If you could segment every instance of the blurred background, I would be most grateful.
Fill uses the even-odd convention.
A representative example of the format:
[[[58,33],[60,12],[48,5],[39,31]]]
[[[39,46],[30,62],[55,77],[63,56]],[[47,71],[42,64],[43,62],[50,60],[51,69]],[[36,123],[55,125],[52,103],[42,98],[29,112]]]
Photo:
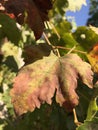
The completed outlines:
[[[74,12],[68,11],[66,12],[66,16],[69,21],[73,21],[71,20],[75,21],[77,26],[90,25],[92,25],[98,27],[98,0],[86,0],[86,4],[82,6],[81,10],[79,11]]]

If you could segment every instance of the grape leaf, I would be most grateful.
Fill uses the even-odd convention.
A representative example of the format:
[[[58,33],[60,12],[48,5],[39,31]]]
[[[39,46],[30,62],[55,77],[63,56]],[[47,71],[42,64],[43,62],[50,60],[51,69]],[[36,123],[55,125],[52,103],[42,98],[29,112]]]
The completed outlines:
[[[55,0],[54,3],[53,7],[54,7],[51,11],[51,16],[53,17],[58,14],[61,14],[62,16],[65,15],[65,10],[68,5],[68,1],[66,0],[60,1],[62,0]]]
[[[78,105],[79,101],[78,102],[79,98],[75,91],[77,87],[77,80],[80,76],[84,84],[88,85],[88,87],[92,88],[92,82],[91,84],[92,78],[92,73],[90,69],[90,65],[87,63],[82,61],[81,58],[74,54],[70,54],[68,55],[67,55],[63,58],[61,58],[62,67],[60,68],[62,68],[60,74],[60,79],[59,77],[60,83],[60,84],[65,100],[63,103],[63,99],[64,98],[60,99],[60,102],[58,101],[60,104],[64,106],[66,110],[71,111],[72,111],[73,108],[77,105]],[[61,104],[62,103],[64,104]]]
[[[92,99],[90,101],[88,109],[87,116],[86,120],[89,121],[93,119],[93,118],[97,116],[98,110],[98,103],[97,105],[98,100],[97,102],[98,96],[98,81],[97,81],[94,86],[94,91],[93,92]]]
[[[65,15],[65,11],[75,11],[73,12],[78,11],[82,8],[83,4],[85,7],[87,4],[86,5],[86,0],[79,0],[81,1],[76,0],[74,3],[74,0],[62,0],[64,1],[59,0],[55,0],[54,5],[54,7],[51,11],[51,15],[55,16],[56,15],[58,14],[64,16]]]
[[[17,114],[18,113],[20,115],[28,111],[33,111],[37,106],[38,108],[40,107],[40,103],[45,101],[50,104],[51,104],[51,98],[53,97],[55,90],[56,85],[57,87],[58,81],[56,75],[57,71],[56,70],[58,66],[57,65],[57,61],[58,57],[54,56],[49,56],[51,57],[47,57],[41,60],[39,60],[35,62],[32,64],[26,66],[21,70],[19,74],[16,78],[14,82],[14,87],[11,91],[12,101],[14,105]]]
[[[9,15],[9,17],[11,13],[12,14],[15,16],[17,22],[21,24],[23,24],[25,21],[34,32],[36,39],[39,39],[41,37],[44,27],[44,21],[48,20],[48,9],[49,11],[52,7],[52,3],[51,0],[43,0],[45,1],[39,0],[13,0],[15,1],[11,0],[7,0],[7,1],[4,0],[1,2],[5,9],[5,12],[3,11],[5,13]]]
[[[77,42],[78,42],[80,47],[84,49],[83,50],[87,51],[85,52],[89,51],[90,48],[93,47],[94,44],[98,42],[98,34],[96,34],[93,30],[88,27],[82,26],[78,27],[77,29],[73,34],[73,36]]]
[[[15,110],[18,115],[20,115],[29,111],[34,111],[35,107],[40,108],[40,105],[45,102],[46,102],[49,104],[53,103],[52,102],[52,99],[54,95],[55,91],[56,93],[56,100],[60,105],[65,107],[66,110],[72,111],[72,110],[79,102],[79,98],[75,91],[77,87],[77,80],[80,76],[82,80],[88,87],[92,88],[92,77],[93,73],[89,64],[85,62],[83,62],[79,56],[75,54],[69,54],[63,57],[58,57],[53,54],[51,54],[51,55],[28,65],[22,68],[18,75],[17,76],[14,81],[14,84],[10,94],[11,94],[12,100]]]
[[[96,102],[97,98],[95,98],[91,100],[89,106],[86,120],[91,120],[96,114],[98,110],[98,107]]]
[[[43,58],[43,56],[49,56],[51,51],[52,51],[52,47],[49,45],[45,43],[40,43],[37,45],[31,45],[25,46],[24,51],[25,58],[24,59],[25,63],[28,64],[33,62],[39,59]]]
[[[87,53],[87,57],[91,65],[94,72],[98,73],[98,43],[94,45],[91,50]]]
[[[8,17],[7,15],[0,13],[0,27],[1,25],[0,30],[0,40],[5,37],[6,37],[13,43],[17,44],[21,38],[21,34],[20,31],[17,26],[14,20]]]
[[[84,124],[83,124],[76,128],[78,129],[75,130],[98,130],[98,118],[93,118],[92,121],[85,121]]]

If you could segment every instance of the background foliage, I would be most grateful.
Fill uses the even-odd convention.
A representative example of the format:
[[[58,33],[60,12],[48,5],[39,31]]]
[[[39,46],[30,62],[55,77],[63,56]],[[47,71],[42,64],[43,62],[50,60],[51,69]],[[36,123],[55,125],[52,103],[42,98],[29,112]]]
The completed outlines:
[[[87,26],[77,27],[77,29],[73,31],[73,25],[65,19],[65,14],[67,10],[76,11],[81,9],[82,5],[86,5],[86,1],[81,0],[74,3],[72,0],[38,0],[33,0],[30,4],[30,0],[26,1],[10,0],[7,3],[2,0],[0,2],[1,6],[0,7],[0,130],[36,130],[83,130],[97,130],[98,128],[98,80],[98,33],[98,29],[91,26]],[[49,58],[51,53],[52,53],[59,58],[63,59],[62,56],[68,57],[66,56],[71,53],[76,54],[83,59],[83,64],[85,60],[85,62],[90,63],[94,74],[93,79],[93,89],[88,88],[87,85],[83,84],[81,79],[77,79],[78,82],[76,92],[79,97],[79,104],[75,108],[78,119],[81,123],[78,127],[74,122],[74,118],[73,111],[69,112],[65,109],[67,105],[65,103],[65,107],[60,106],[57,102],[55,98],[56,96],[56,92],[54,93],[51,106],[47,103],[41,104],[40,108],[36,108],[32,111],[22,112],[25,113],[19,116],[16,112],[13,106],[11,94],[15,87],[13,84],[15,81],[15,77],[19,74],[21,74],[21,70],[32,64],[32,66],[42,60],[42,63],[45,56]],[[97,1],[91,0],[91,4],[90,13],[91,18],[88,21],[88,25],[90,24],[96,26],[98,25],[96,14],[98,13],[96,5]],[[67,74],[69,74],[71,68],[68,64],[74,65],[77,61],[76,57],[69,62],[63,63],[70,68],[67,68],[64,74],[63,72],[65,68],[63,67],[61,76],[65,78],[65,73],[66,74],[66,79],[68,78]],[[18,82],[18,87],[19,85],[22,91],[23,91],[21,87],[26,80],[24,79]],[[84,63],[78,73],[82,73],[83,70],[85,70]],[[38,64],[38,69],[39,71],[42,64]],[[89,75],[89,71],[85,71],[88,75],[86,78],[90,76]],[[26,99],[22,97],[20,103]],[[38,76],[33,78],[36,79],[41,78]],[[50,64],[55,61],[49,60]],[[66,96],[67,94],[67,88],[65,88]],[[69,82],[73,84],[73,79]],[[70,85],[71,90],[73,90],[72,85]],[[38,70],[35,67],[36,72]],[[45,99],[46,103],[48,101]],[[68,103],[70,102],[68,98]],[[18,97],[18,94],[15,96]],[[45,21],[49,20],[49,22]],[[44,68],[45,64],[42,68]],[[78,68],[78,66],[74,69]],[[29,75],[28,73],[25,75]]]
[[[91,24],[92,25],[98,27],[98,18],[97,17],[98,13],[98,9],[97,4],[98,4],[98,0],[90,0],[90,4],[89,15],[89,19],[87,21],[87,25]]]

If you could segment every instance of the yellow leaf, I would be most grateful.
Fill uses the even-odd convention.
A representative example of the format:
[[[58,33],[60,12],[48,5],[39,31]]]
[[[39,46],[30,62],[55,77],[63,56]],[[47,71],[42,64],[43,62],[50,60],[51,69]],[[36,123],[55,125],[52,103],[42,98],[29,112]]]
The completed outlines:
[[[94,72],[98,73],[98,42],[97,45],[96,43],[92,49],[91,49],[87,55],[87,57],[91,65]]]

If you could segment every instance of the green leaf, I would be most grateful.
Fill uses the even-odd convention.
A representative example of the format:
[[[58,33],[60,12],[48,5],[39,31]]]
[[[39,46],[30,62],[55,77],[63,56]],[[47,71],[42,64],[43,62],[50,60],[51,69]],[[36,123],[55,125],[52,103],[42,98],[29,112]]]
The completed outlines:
[[[60,20],[56,25],[56,28],[58,32],[60,35],[64,35],[66,33],[70,33],[72,28],[72,27],[71,23],[64,19]]]
[[[54,3],[54,7],[50,12],[50,17],[54,17],[55,15],[59,14],[63,16],[65,13],[65,8],[68,7],[68,3],[67,0],[62,0],[64,1],[58,0],[56,0]]]
[[[78,44],[77,42],[73,37],[71,33],[66,33],[63,35],[63,39],[64,41],[65,47],[70,47],[71,48]]]
[[[94,89],[91,101],[90,102],[88,109],[87,116],[86,120],[89,121],[87,120],[92,120],[93,116],[94,118],[98,112],[98,106],[97,102],[98,98],[98,82],[96,82],[95,86],[94,84]]]
[[[98,118],[94,118],[90,121],[85,121],[84,124],[83,124],[76,129],[77,130],[98,130]]]
[[[98,35],[92,30],[88,27],[84,26],[80,26],[82,27],[78,27],[77,29],[73,34],[73,36],[75,39],[84,50],[84,51],[88,52],[86,51],[90,50],[93,45],[98,42]]]
[[[4,14],[0,13],[0,27],[1,25],[0,30],[0,34],[1,34],[0,38],[2,38],[6,37],[13,43],[18,44],[19,41],[21,37],[21,35],[20,31],[17,26],[15,21],[8,16]]]
[[[5,124],[0,124],[0,130],[4,130],[4,128]]]
[[[87,116],[86,120],[90,120],[95,116],[98,111],[98,107],[96,101],[98,99],[95,98],[91,100],[89,106],[87,114]]]

